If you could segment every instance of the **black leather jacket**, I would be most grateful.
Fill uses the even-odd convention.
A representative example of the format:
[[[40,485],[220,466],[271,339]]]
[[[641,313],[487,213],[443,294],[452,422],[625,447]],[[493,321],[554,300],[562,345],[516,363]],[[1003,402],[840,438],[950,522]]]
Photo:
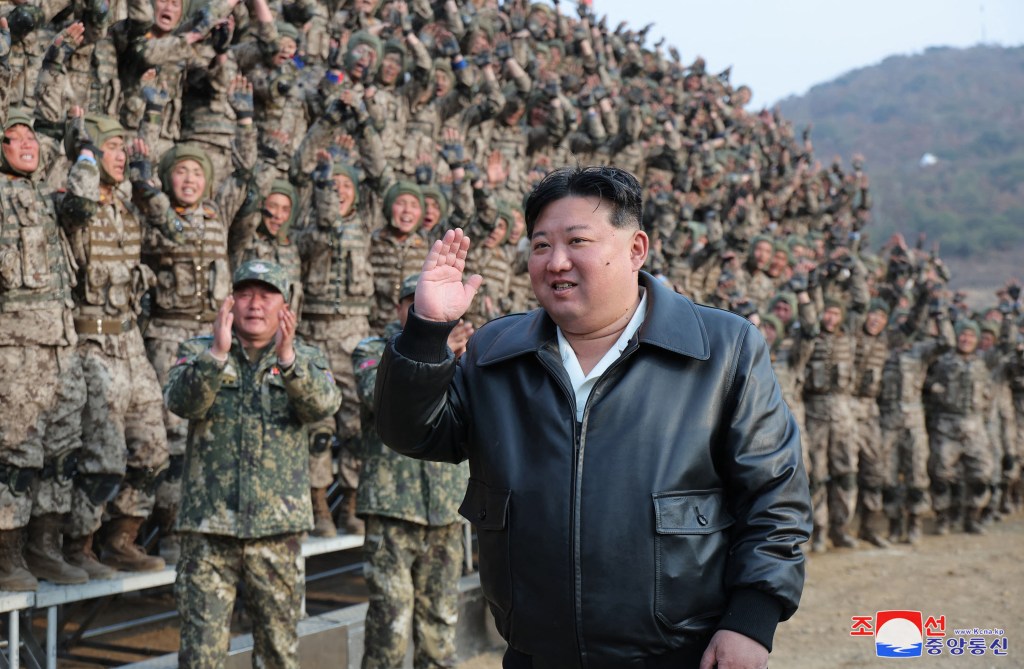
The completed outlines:
[[[754,325],[731,313],[696,305],[641,272],[649,303],[645,322],[619,359],[606,371],[592,391],[580,423],[575,420],[575,397],[559,356],[555,326],[543,310],[497,319],[477,331],[458,365],[443,342],[453,324],[430,323],[411,314],[405,332],[388,344],[377,378],[377,429],[387,445],[412,457],[458,462],[468,457],[472,476],[460,512],[477,527],[481,583],[499,630],[513,648],[534,657],[533,666],[602,668],[643,666],[643,659],[706,641],[715,628],[735,629],[770,647],[775,625],[795,612],[804,581],[804,559],[799,546],[810,535],[810,503],[797,428],[771,371],[768,348]]]

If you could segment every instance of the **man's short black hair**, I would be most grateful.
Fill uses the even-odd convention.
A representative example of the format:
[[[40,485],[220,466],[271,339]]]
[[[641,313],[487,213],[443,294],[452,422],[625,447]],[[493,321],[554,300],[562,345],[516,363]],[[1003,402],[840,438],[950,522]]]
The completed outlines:
[[[581,167],[577,165],[556,170],[548,174],[530,193],[525,204],[525,217],[528,237],[532,236],[535,223],[545,208],[553,202],[568,197],[597,197],[611,205],[609,219],[613,227],[640,227],[642,212],[642,187],[634,175],[617,167],[605,166]]]

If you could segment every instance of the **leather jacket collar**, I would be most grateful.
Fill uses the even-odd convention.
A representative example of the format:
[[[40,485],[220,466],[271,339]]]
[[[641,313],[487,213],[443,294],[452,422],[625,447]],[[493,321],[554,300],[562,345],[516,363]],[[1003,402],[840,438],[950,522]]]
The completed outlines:
[[[659,347],[668,351],[699,360],[708,360],[711,355],[708,336],[703,321],[692,301],[676,293],[649,274],[641,270],[639,282],[647,291],[649,303],[647,316],[638,333],[639,342]],[[536,309],[498,335],[488,349],[480,354],[477,361],[478,366],[486,366],[532,352],[537,352],[549,345],[557,346],[556,326],[543,309]]]

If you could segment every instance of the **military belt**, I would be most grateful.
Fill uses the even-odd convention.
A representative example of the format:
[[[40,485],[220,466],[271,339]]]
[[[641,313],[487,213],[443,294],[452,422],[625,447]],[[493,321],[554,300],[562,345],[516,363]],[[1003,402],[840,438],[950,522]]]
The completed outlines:
[[[51,479],[56,479],[60,484],[69,481],[74,478],[77,470],[78,454],[77,450],[72,450],[64,453],[46,462],[40,472],[40,478],[44,480]]]
[[[0,485],[6,485],[13,495],[19,496],[28,491],[40,470],[35,468],[19,467],[11,465],[0,464]]]
[[[131,330],[135,324],[134,319],[118,320],[99,318],[76,318],[74,322],[77,333],[81,335],[109,335],[122,334]]]
[[[154,311],[151,316],[152,320],[160,321],[161,320],[165,321],[196,322],[213,322],[216,318],[216,312],[206,312],[195,314]]]

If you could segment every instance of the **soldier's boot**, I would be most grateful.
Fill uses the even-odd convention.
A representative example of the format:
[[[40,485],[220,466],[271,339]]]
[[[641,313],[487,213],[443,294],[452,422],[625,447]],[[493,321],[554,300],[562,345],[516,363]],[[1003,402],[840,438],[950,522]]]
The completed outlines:
[[[841,526],[839,527],[833,527],[830,531],[830,537],[834,546],[838,548],[849,548],[853,549],[858,547],[858,543],[856,539],[850,535],[845,526]]]
[[[356,501],[357,493],[356,489],[343,489],[343,496],[342,510],[343,516],[341,519],[345,533],[353,535],[365,535],[365,526],[364,521],[356,516]]]
[[[901,515],[896,517],[889,518],[889,522],[888,541],[891,543],[897,543],[901,541],[903,537],[903,524]]]
[[[91,533],[81,537],[75,538],[69,536],[65,537],[63,549],[66,561],[70,564],[86,571],[91,580],[101,580],[114,578],[117,571],[101,563],[93,550],[94,534]]]
[[[1011,487],[1009,483],[1000,483],[1000,495],[999,510],[1002,515],[1012,515],[1015,510],[1012,501]]]
[[[180,556],[180,543],[178,535],[174,531],[177,515],[177,507],[157,507],[153,509],[152,518],[158,526],[160,535],[159,540],[159,554],[168,566],[176,564]]]
[[[890,546],[889,542],[878,529],[881,524],[884,523],[884,513],[880,511],[875,511],[871,512],[865,512],[862,517],[859,534],[859,538],[864,540],[873,545],[880,548],[886,548]]]
[[[337,529],[333,520],[330,507],[327,500],[327,487],[322,488],[311,488],[311,497],[313,509],[314,521],[314,526],[313,535],[319,537],[335,537],[337,534]]]
[[[824,528],[818,526],[814,526],[812,534],[812,539],[811,550],[813,553],[822,554],[827,552],[827,546]]]
[[[37,579],[44,579],[57,584],[82,584],[88,582],[89,576],[85,570],[68,563],[64,558],[61,548],[61,536],[63,525],[61,514],[53,513],[32,517],[28,525],[29,537],[25,552],[25,559],[29,569]]]
[[[906,537],[906,542],[912,545],[917,545],[921,542],[922,536],[922,524],[920,516],[916,514],[912,514],[908,517]]]
[[[943,510],[939,511],[936,511],[935,534],[940,536],[949,534],[951,525],[951,517],[948,510]]]
[[[983,534],[985,530],[981,519],[982,509],[974,507],[970,507],[965,510],[964,517],[964,531],[969,534]]]
[[[122,571],[139,572],[158,571],[164,569],[167,564],[162,557],[148,555],[135,541],[144,519],[130,516],[121,516],[109,521],[106,541],[101,559],[104,564]]]
[[[36,578],[29,570],[23,555],[23,528],[0,530],[0,590],[13,591],[35,591],[39,585]]]

